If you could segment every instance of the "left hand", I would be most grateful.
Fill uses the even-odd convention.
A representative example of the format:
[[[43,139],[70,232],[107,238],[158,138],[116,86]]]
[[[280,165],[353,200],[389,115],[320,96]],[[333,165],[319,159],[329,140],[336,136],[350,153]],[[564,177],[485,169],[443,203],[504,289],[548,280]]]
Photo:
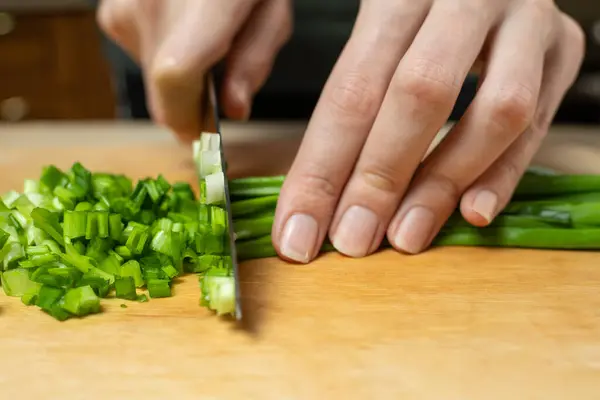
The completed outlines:
[[[577,75],[584,53],[584,35],[580,27],[549,0],[363,0],[354,30],[326,85],[310,122],[303,142],[281,192],[272,234],[274,245],[283,258],[306,263],[315,257],[327,233],[338,251],[352,257],[362,257],[377,250],[385,234],[396,249],[415,254],[426,249],[459,202],[464,218],[477,227],[489,224],[508,202],[515,187],[545,135],[563,97]],[[449,116],[467,74],[476,64],[483,67],[479,89],[466,113],[440,145],[423,161],[427,148]]]

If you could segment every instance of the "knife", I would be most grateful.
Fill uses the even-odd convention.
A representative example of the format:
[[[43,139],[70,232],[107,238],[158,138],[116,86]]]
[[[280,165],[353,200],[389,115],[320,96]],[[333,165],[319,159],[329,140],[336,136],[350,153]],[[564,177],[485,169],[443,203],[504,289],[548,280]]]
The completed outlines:
[[[228,254],[231,258],[232,268],[234,277],[235,293],[235,318],[240,321],[242,316],[240,290],[237,255],[235,244],[235,235],[234,231],[229,188],[229,182],[227,178],[226,161],[223,149],[223,141],[220,123],[220,117],[213,75],[209,73],[206,78],[205,89],[205,95],[202,104],[202,121],[205,132],[215,133],[219,134],[221,171],[223,171],[224,179],[225,209],[227,216],[227,225],[229,243],[228,250]]]

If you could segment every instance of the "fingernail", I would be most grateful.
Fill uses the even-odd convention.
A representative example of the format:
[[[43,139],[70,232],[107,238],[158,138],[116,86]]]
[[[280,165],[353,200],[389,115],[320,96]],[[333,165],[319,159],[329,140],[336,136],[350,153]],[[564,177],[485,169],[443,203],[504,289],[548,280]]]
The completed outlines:
[[[376,214],[370,210],[361,206],[351,206],[343,215],[335,232],[332,239],[332,243],[339,252],[351,257],[363,257],[367,255],[371,246],[379,224],[379,220]]]
[[[472,208],[473,210],[484,218],[485,218],[488,223],[492,221],[495,217],[498,200],[498,198],[496,194],[488,190],[481,190],[476,196],[473,203]]]
[[[315,219],[309,215],[301,214],[297,214],[290,217],[285,225],[281,239],[280,250],[284,256],[292,260],[303,263],[308,263],[312,256],[318,235],[318,225]]]
[[[427,245],[435,225],[435,215],[431,210],[422,206],[415,206],[409,210],[401,222],[394,239],[394,244],[400,249],[408,253],[413,254],[421,252]]]

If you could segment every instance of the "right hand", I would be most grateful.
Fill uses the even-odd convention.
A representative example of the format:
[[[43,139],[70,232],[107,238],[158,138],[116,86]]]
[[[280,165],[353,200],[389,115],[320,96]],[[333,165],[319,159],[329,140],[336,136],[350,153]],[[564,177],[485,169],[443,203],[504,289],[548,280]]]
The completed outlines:
[[[224,1],[200,0],[102,0],[97,15],[99,26],[139,64],[143,70],[149,111],[156,122],[171,129],[184,141],[192,141],[200,132],[200,104],[205,74],[221,59],[226,58],[226,70],[221,95],[223,111],[230,118],[243,120],[249,117],[253,96],[265,82],[270,72],[277,53],[292,33],[291,0],[228,0]]]

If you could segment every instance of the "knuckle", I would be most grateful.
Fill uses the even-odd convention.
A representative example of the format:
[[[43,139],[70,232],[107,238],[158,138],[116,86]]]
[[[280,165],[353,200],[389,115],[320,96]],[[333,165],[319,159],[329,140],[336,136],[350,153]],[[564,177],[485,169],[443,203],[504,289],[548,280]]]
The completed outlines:
[[[182,65],[177,63],[167,63],[159,61],[154,61],[148,71],[148,76],[150,81],[156,88],[159,91],[169,90],[175,88],[184,84],[187,73],[186,69],[184,69]]]
[[[261,51],[257,51],[250,53],[245,53],[246,57],[242,59],[240,56],[239,61],[236,63],[238,67],[253,78],[261,80],[265,77],[272,68],[275,57],[275,51],[272,49],[262,49]]]
[[[293,32],[294,26],[293,18],[292,14],[291,5],[289,2],[286,2],[282,15],[281,21],[282,21],[280,28],[280,33],[279,37],[280,37],[282,43],[286,43],[291,37]]]
[[[124,11],[118,2],[103,0],[100,4],[96,14],[96,21],[98,25],[109,37],[115,38],[122,35],[128,24],[129,16]]]
[[[557,10],[557,8],[553,1],[549,0],[526,0],[524,4],[530,10],[540,16],[543,20],[547,21],[552,19]]]
[[[361,73],[348,73],[338,84],[334,85],[331,92],[330,101],[335,111],[341,115],[347,117],[353,117],[359,115],[363,115],[374,116],[379,106],[379,97],[373,89],[370,78]]]
[[[408,95],[414,97],[418,102],[431,105],[448,105],[461,87],[456,82],[455,76],[450,72],[441,63],[426,59],[420,59],[411,66],[403,69],[396,79],[392,82],[391,89],[395,91],[400,95]]]
[[[501,131],[521,131],[529,125],[533,117],[535,109],[536,101],[533,91],[526,86],[521,84],[500,90],[496,96],[491,102],[490,107],[490,120],[495,124],[499,126]]]
[[[431,172],[427,178],[440,194],[442,196],[452,200],[453,201],[458,201],[463,192],[456,182],[451,178],[442,173],[438,172]]]
[[[431,187],[435,189],[435,192],[440,199],[450,199],[455,202],[461,197],[463,190],[456,181],[442,172],[438,171],[429,170],[419,177],[419,181],[422,183],[426,182]]]
[[[280,29],[280,32],[278,36],[280,39],[280,45],[282,45],[288,42],[291,38],[293,33],[294,27],[291,16],[287,16],[286,15],[285,20]]]
[[[299,175],[299,177],[293,187],[301,193],[307,195],[320,203],[324,202],[327,203],[335,202],[339,195],[339,191],[336,185],[330,177],[329,175],[313,172],[309,170]]]
[[[497,167],[500,174],[503,178],[502,180],[506,183],[506,187],[514,188],[516,186],[524,172],[525,167],[518,165],[516,159],[507,157],[499,163]]]
[[[373,188],[386,193],[390,193],[394,194],[398,192],[401,185],[400,176],[393,168],[380,165],[369,165],[359,171],[358,174],[360,178],[368,187]]]
[[[561,18],[563,22],[564,29],[569,45],[569,47],[573,49],[573,59],[580,63],[583,59],[585,55],[586,45],[586,35],[582,27],[572,18],[566,14],[562,13]]]

